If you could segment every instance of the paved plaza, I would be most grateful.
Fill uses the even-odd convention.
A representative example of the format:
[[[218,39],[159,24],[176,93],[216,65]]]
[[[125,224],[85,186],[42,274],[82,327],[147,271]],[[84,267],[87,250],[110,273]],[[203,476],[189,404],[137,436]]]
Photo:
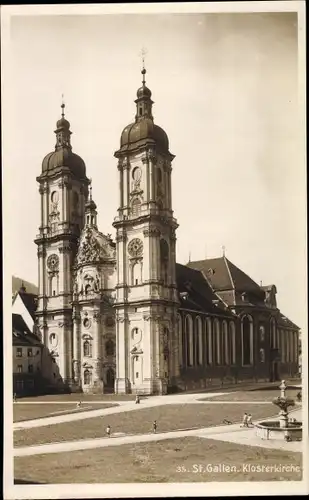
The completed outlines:
[[[194,437],[212,439],[245,445],[284,450],[292,452],[302,452],[302,442],[287,442],[279,440],[263,440],[257,437],[255,428],[241,428],[239,423],[235,424],[192,429],[177,429],[173,431],[143,434],[139,433],[133,434],[117,433],[108,437],[49,443],[40,445],[14,448],[14,453],[16,457],[45,454],[119,446],[129,444],[158,441],[194,436]],[[148,408],[165,405],[191,404],[206,405],[221,405],[221,401],[207,401],[207,397],[221,396],[225,393],[214,393],[204,394],[201,402],[201,394],[185,394],[165,396],[157,396],[143,399],[139,406],[133,401],[118,401],[118,406],[102,409],[83,411],[83,409],[78,413],[53,416],[14,423],[14,430],[28,429],[81,420],[124,412],[136,412],[143,408]],[[249,409],[251,404],[256,404],[256,401],[239,401],[240,413]],[[301,419],[301,406],[292,413],[295,418]],[[273,404],[268,401],[262,401],[258,404]],[[274,416],[277,411],[274,407]],[[229,404],[225,400],[224,404]]]

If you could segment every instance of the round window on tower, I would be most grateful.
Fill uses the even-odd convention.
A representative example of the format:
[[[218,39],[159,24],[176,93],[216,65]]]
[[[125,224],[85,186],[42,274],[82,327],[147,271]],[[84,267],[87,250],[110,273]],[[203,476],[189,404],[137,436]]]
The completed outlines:
[[[142,173],[140,168],[138,167],[137,167],[133,169],[132,176],[134,180],[135,181],[139,181],[141,179],[141,175]]]
[[[51,199],[52,203],[57,203],[59,199],[59,193],[57,191],[53,191],[51,195]]]

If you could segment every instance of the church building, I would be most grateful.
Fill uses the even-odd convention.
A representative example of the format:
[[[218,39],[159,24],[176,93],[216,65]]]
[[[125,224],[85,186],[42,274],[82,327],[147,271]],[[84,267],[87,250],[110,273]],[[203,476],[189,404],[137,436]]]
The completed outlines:
[[[201,261],[184,266],[176,263],[176,234],[178,225],[172,207],[172,165],[175,158],[169,148],[169,140],[165,131],[154,123],[152,94],[145,82],[146,69],[142,68],[142,86],[137,90],[135,120],[122,130],[119,149],[115,153],[119,178],[119,198],[114,221],[115,239],[99,230],[97,223],[97,210],[84,160],[72,151],[70,124],[66,118],[62,103],[62,115],[56,125],[56,148],[43,159],[41,173],[37,178],[41,200],[41,222],[36,240],[39,269],[39,287],[36,315],[36,325],[44,345],[42,364],[43,374],[49,384],[72,391],[153,394],[239,382],[248,379],[275,379],[284,375],[298,373],[298,327],[282,316],[275,303],[275,287],[265,288],[259,286],[224,257],[214,262]]]

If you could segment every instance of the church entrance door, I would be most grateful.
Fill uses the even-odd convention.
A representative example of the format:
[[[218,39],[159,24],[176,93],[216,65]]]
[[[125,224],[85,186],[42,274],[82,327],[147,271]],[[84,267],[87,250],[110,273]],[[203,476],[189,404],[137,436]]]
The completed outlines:
[[[112,368],[109,368],[106,373],[106,377],[105,392],[113,393],[114,391],[115,376],[114,371]]]

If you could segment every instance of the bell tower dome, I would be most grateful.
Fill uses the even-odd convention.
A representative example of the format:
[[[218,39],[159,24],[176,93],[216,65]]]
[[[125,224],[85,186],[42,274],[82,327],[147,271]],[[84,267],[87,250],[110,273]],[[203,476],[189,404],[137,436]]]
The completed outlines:
[[[176,280],[175,251],[177,222],[173,216],[171,182],[172,162],[175,156],[170,153],[168,136],[164,130],[154,123],[152,94],[145,81],[146,70],[143,65],[142,74],[142,85],[137,92],[135,121],[123,129],[120,141],[120,149],[115,153],[118,163],[120,186],[118,215],[113,224],[117,232],[116,238],[118,263],[117,270],[117,298],[115,304],[117,323],[117,375],[115,387],[118,393],[134,392],[150,394],[167,392],[168,387],[173,386],[179,374],[177,351],[176,318],[178,303]]]
[[[61,104],[61,116],[56,125],[56,142],[54,150],[43,158],[41,174],[37,178],[41,202],[41,222],[35,242],[38,248],[39,284],[38,304],[36,314],[37,325],[41,332],[42,341],[45,346],[43,363],[44,375],[53,385],[66,387],[72,385],[72,291],[73,273],[72,268],[77,249],[79,237],[85,221],[85,208],[88,192],[89,181],[86,175],[86,167],[83,159],[72,151],[70,123],[65,117],[65,103]]]

